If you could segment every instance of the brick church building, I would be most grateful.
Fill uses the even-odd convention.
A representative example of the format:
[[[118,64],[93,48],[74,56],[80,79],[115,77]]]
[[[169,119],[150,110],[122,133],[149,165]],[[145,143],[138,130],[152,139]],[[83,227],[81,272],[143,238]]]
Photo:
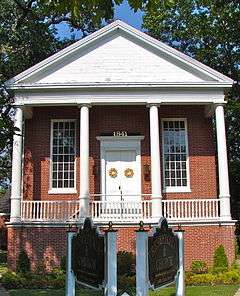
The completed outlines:
[[[234,222],[231,218],[224,112],[225,99],[223,94],[233,85],[231,79],[120,21],[116,21],[64,49],[8,81],[8,87],[14,90],[16,111],[15,126],[19,128],[21,135],[14,135],[11,202],[11,215],[8,227],[8,259],[10,267],[14,269],[19,252],[23,249],[28,253],[33,269],[41,261],[47,269],[59,265],[61,257],[66,255],[66,232],[70,224],[81,224],[84,217],[91,216],[94,222],[103,227],[111,220],[118,231],[118,250],[135,251],[135,230],[141,220],[147,226],[156,224],[162,216],[167,218],[170,226],[175,227],[180,224],[185,231],[185,264],[188,269],[193,260],[203,260],[212,265],[214,251],[220,244],[224,245],[229,261],[234,261]],[[216,144],[213,133],[213,117],[216,121]]]

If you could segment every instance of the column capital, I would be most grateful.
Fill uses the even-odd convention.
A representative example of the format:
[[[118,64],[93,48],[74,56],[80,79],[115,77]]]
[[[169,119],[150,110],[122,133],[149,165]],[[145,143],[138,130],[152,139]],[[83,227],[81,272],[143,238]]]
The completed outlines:
[[[226,104],[227,103],[214,103],[213,105],[215,109],[218,107],[223,107],[224,108]]]
[[[91,108],[92,107],[91,103],[85,103],[81,104],[78,104],[78,108],[81,109],[83,107]]]
[[[148,108],[154,107],[158,107],[159,108],[161,104],[162,103],[147,103],[146,106]]]

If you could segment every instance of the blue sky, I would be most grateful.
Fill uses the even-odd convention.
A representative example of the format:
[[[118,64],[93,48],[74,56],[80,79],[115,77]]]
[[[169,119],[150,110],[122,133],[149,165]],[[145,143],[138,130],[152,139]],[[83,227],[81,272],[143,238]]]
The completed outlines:
[[[143,13],[139,10],[135,13],[130,7],[128,3],[128,1],[124,0],[122,4],[118,6],[116,6],[115,11],[114,19],[119,19],[138,29],[141,29]],[[74,32],[70,32],[69,27],[67,24],[61,24],[57,26],[58,32],[58,36],[61,38],[68,38],[72,35],[73,35],[75,39],[79,39],[81,37],[80,33],[75,30]]]

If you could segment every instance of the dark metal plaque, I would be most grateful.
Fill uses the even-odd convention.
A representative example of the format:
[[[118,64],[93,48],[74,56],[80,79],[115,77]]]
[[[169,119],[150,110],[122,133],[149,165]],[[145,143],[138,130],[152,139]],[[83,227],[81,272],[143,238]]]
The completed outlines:
[[[73,239],[72,244],[72,268],[77,280],[84,285],[90,286],[95,288],[99,288],[103,284],[104,278],[104,237],[99,235],[96,227],[92,227],[92,223],[90,219],[86,217],[84,224],[84,226]]]
[[[174,281],[179,267],[178,252],[178,238],[173,232],[171,228],[168,228],[168,224],[166,219],[163,219],[161,225],[161,227],[156,229],[156,231],[153,236],[148,238],[148,252],[149,274],[149,278],[150,282],[154,289],[159,288]]]

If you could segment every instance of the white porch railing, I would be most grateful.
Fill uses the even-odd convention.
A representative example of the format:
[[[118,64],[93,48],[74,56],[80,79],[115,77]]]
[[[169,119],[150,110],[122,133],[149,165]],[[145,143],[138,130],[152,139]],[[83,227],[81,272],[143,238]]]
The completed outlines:
[[[219,213],[220,199],[184,199],[180,200],[163,200],[162,202],[163,212],[163,216],[167,218],[169,221],[196,220],[213,220],[219,218]]]
[[[98,220],[117,221],[121,222],[128,221],[133,221],[150,220],[152,217],[152,204],[151,200],[144,200],[139,202],[133,201],[118,201],[114,202],[102,201],[92,201],[90,205],[91,205],[91,212],[93,220]]]
[[[90,201],[90,213],[94,221],[99,222],[106,222],[110,221],[122,223],[127,222],[151,221],[152,217],[152,200],[142,200],[140,201]],[[21,201],[21,220],[25,222],[51,222],[55,223],[62,222],[76,222],[80,219],[79,215],[80,201],[78,200],[64,201]],[[187,199],[183,200],[163,200],[162,202],[163,216],[167,218],[169,222],[188,221],[202,221],[219,219],[219,199]]]

